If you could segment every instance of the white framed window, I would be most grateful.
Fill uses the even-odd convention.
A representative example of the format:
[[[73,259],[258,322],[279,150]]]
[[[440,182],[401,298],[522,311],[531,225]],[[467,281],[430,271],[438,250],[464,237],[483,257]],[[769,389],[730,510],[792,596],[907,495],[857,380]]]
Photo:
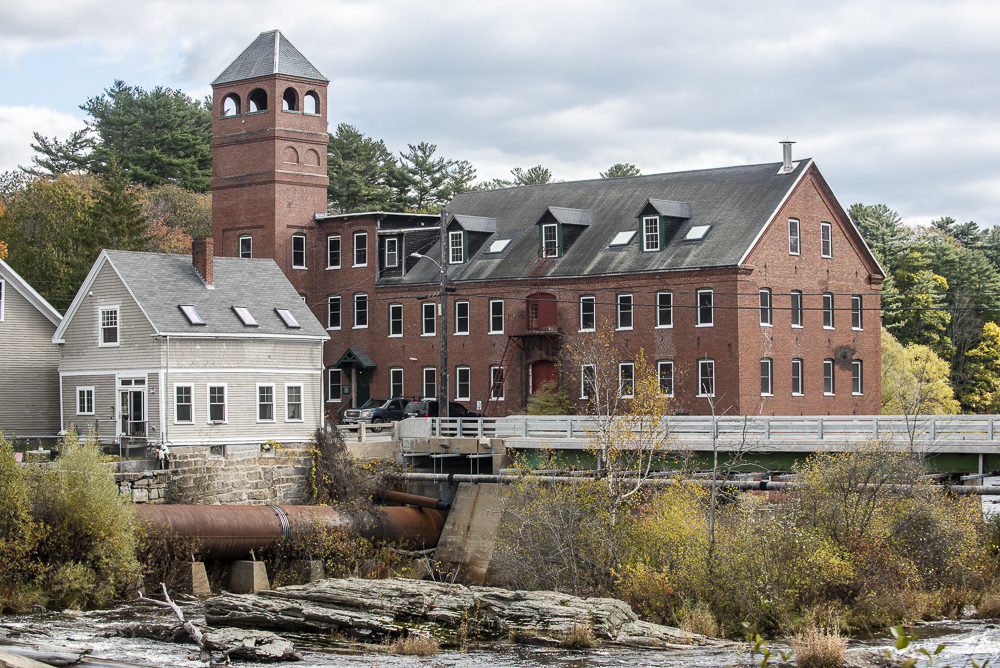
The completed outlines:
[[[852,394],[855,396],[859,396],[863,395],[863,360],[852,360]]]
[[[490,315],[489,330],[489,334],[502,334],[504,331],[504,303],[502,299],[494,299],[489,302]]]
[[[98,343],[99,347],[111,347],[119,345],[119,306],[112,306],[110,307],[101,307],[99,311],[99,339]]]
[[[714,308],[713,291],[710,289],[702,289],[697,291],[697,321],[696,326],[701,327],[709,327],[714,325]]]
[[[823,293],[823,324],[825,329],[835,329],[834,310],[834,295],[831,293]]]
[[[304,420],[303,411],[303,386],[300,384],[285,384],[285,391],[286,404],[285,419],[286,422],[301,422]]]
[[[470,330],[470,307],[468,301],[457,301],[455,304],[455,316],[454,335],[468,335]]]
[[[195,422],[193,393],[193,385],[187,384],[174,384],[174,424],[191,424]]]
[[[792,291],[790,295],[790,300],[791,306],[790,310],[791,316],[791,327],[796,328],[803,328],[803,296],[801,291]]]
[[[674,365],[672,360],[662,360],[657,362],[657,369],[660,389],[660,393],[671,398],[674,394]]]
[[[0,278],[0,322],[3,322],[4,318],[5,294],[5,281]]]
[[[580,299],[580,332],[590,332],[595,331],[596,325],[596,298],[593,296],[582,296]]]
[[[660,251],[660,230],[659,217],[643,217],[643,251]]]
[[[623,362],[619,364],[619,396],[623,398],[630,398],[634,397],[635,387],[635,378],[634,363],[630,362]]]
[[[341,266],[341,239],[340,235],[329,235],[327,238],[327,269],[339,269]]]
[[[461,231],[451,231],[448,236],[449,246],[449,264],[462,264],[464,261],[464,233]]]
[[[274,384],[258,384],[256,385],[257,393],[257,422],[275,422],[275,388]]]
[[[826,359],[823,363],[824,395],[831,396],[835,395],[835,391],[834,360],[830,359]]]
[[[581,383],[580,388],[580,399],[587,399],[596,397],[596,367],[591,364],[583,364],[581,367],[580,379]]]
[[[327,368],[327,402],[341,402],[342,398],[342,371],[338,368]]]
[[[436,304],[433,302],[423,302],[421,305],[421,322],[422,328],[421,330],[422,336],[432,336],[436,334]]]
[[[791,374],[792,394],[794,396],[804,396],[803,359],[793,359],[792,362]]]
[[[772,291],[766,287],[759,290],[759,302],[760,326],[773,326]]]
[[[558,230],[556,224],[544,224],[542,227],[542,244],[544,257],[559,257],[558,240]]]
[[[207,387],[207,418],[209,423],[227,423],[227,384],[209,384]]]
[[[327,329],[332,330],[337,330],[341,329],[342,323],[342,301],[340,295],[330,295],[327,300],[328,312],[328,322]]]
[[[366,232],[355,232],[353,236],[354,247],[353,252],[353,267],[362,267],[367,266],[367,240],[368,236]]]
[[[617,330],[631,330],[633,327],[633,298],[632,294],[619,294],[617,297]]]
[[[385,239],[384,262],[386,268],[393,268],[399,266],[398,238],[392,237],[388,237]]]
[[[239,238],[239,257],[244,259],[253,257],[252,252],[252,237],[249,235],[241,235]]]
[[[94,386],[76,386],[77,400],[77,406],[76,415],[95,415],[94,402]]]
[[[306,234],[297,233],[292,235],[292,267],[298,269],[306,269]]]
[[[773,363],[771,359],[762,359],[760,362],[760,387],[762,396],[773,396]]]
[[[505,370],[502,366],[496,365],[490,365],[490,399],[504,400]]]
[[[698,396],[703,397],[715,397],[715,371],[714,360],[708,359],[703,359],[698,362],[699,377]]]
[[[429,399],[437,397],[436,371],[436,367],[422,367],[422,396]]]
[[[658,292],[657,297],[656,328],[673,328],[673,296],[672,292]]]
[[[403,308],[402,304],[389,304],[388,308],[389,330],[388,337],[403,337]]]
[[[359,293],[354,296],[354,329],[368,328],[368,298],[366,293]]]
[[[471,369],[467,366],[457,366],[455,376],[456,377],[455,398],[458,401],[468,401],[471,397]]]
[[[789,255],[800,255],[800,223],[798,219],[790,218],[788,222],[789,244]]]
[[[821,222],[821,256],[827,258],[832,257],[832,224],[828,222]]]
[[[861,295],[853,295],[851,299],[852,321],[852,329],[858,331],[863,331],[863,320],[862,297]]]
[[[389,369],[390,385],[390,398],[403,397],[404,395],[404,370],[398,367],[394,367]]]

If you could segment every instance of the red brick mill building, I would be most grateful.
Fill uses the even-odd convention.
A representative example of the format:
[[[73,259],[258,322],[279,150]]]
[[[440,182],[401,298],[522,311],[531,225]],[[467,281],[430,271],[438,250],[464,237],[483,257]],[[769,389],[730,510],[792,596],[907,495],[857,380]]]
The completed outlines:
[[[811,158],[793,161],[789,143],[782,162],[623,178],[548,184],[460,194],[446,208],[447,329],[450,398],[501,415],[520,411],[532,391],[553,378],[577,400],[584,392],[583,369],[558,366],[560,349],[604,327],[613,327],[626,385],[638,349],[657,366],[664,386],[676,396],[678,412],[710,413],[708,396],[715,396],[718,412],[762,414],[876,414],[880,412],[880,294],[883,272]],[[369,396],[437,396],[440,216],[378,212],[326,215],[327,79],[277,31],[261,34],[213,83],[213,234],[215,255],[274,258],[332,336],[325,350],[325,394],[331,415]]]

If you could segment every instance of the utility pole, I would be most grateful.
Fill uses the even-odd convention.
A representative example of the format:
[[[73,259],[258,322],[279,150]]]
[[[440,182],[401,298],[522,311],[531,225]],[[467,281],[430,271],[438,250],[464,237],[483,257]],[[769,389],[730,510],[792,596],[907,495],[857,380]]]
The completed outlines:
[[[440,418],[449,418],[449,397],[447,339],[448,307],[447,302],[447,273],[448,251],[447,212],[442,209],[440,223],[440,242],[441,250],[439,267],[440,271],[439,320],[438,328],[439,332],[439,377],[438,406]]]

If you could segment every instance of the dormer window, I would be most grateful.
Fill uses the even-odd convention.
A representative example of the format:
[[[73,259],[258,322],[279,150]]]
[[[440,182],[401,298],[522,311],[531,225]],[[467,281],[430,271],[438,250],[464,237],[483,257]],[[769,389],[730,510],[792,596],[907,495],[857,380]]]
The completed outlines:
[[[179,305],[179,308],[191,325],[195,325],[202,326],[206,325],[206,321],[204,319],[193,305]]]
[[[661,235],[660,224],[660,218],[655,215],[650,217],[643,217],[643,250],[648,252],[651,251],[659,251],[661,247],[660,244]]]
[[[384,266],[387,268],[396,268],[399,264],[398,238],[393,237],[389,237],[385,239],[384,259]]]
[[[255,327],[259,325],[247,308],[238,306],[233,306],[232,308],[241,321],[244,326]]]
[[[463,264],[465,257],[465,245],[464,240],[465,236],[462,231],[451,231],[448,236],[449,256],[449,264]]]
[[[559,257],[558,231],[558,225],[554,224],[546,224],[542,226],[542,251],[543,257]]]

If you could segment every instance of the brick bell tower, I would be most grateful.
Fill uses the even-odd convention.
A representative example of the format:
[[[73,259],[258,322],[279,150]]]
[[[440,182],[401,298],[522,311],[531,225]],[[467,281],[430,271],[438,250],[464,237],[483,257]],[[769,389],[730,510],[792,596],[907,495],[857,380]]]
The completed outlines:
[[[259,35],[214,82],[212,149],[212,225],[216,256],[273,258],[299,292],[307,295],[312,284],[307,268],[321,263],[313,214],[327,212],[327,79],[276,29]]]

